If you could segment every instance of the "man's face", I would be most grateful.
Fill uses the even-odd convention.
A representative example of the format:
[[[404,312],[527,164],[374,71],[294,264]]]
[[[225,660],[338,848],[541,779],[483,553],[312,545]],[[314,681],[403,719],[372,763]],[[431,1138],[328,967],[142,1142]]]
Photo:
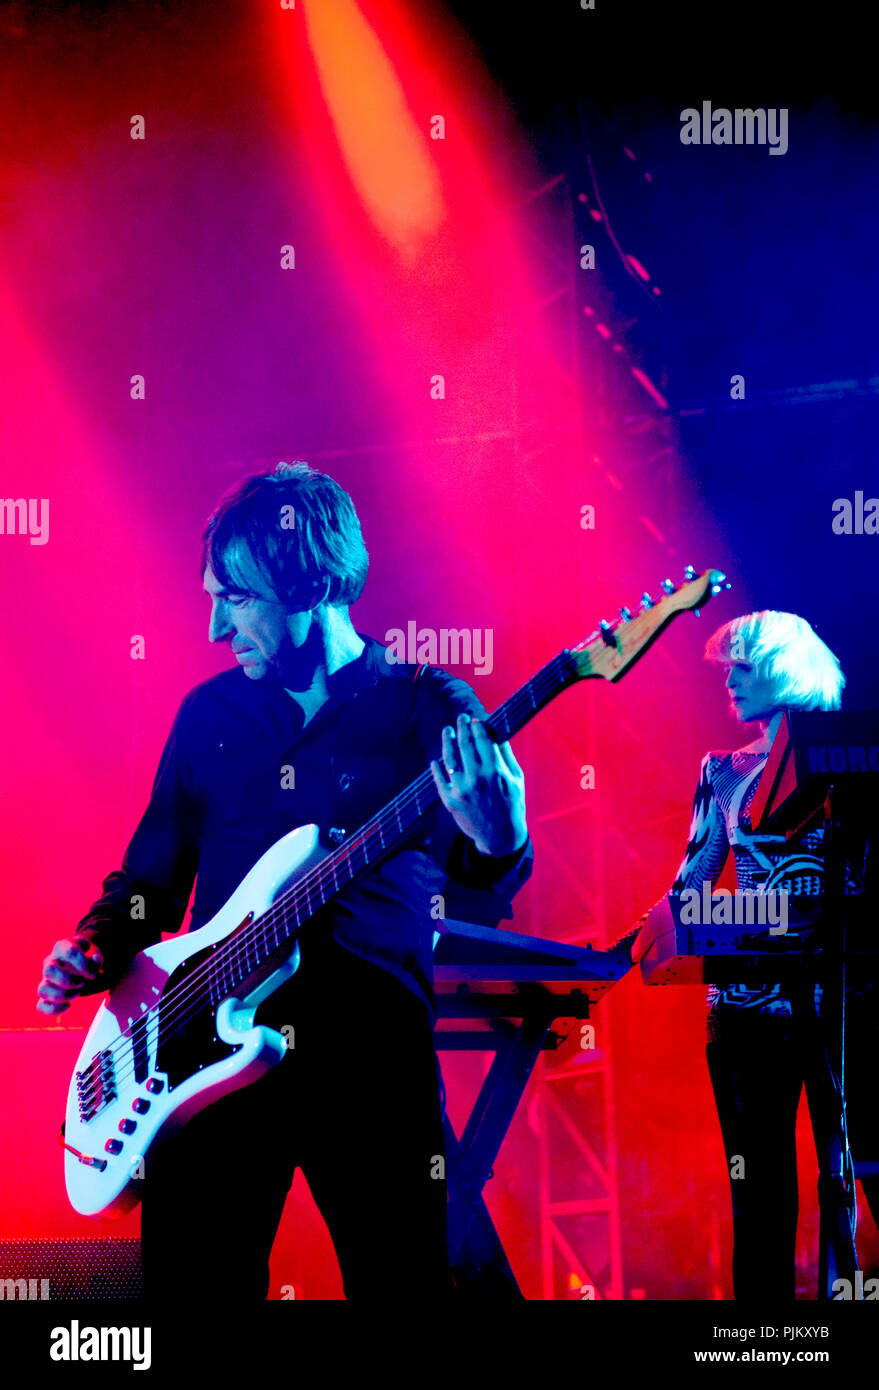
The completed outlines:
[[[247,589],[223,590],[210,565],[205,569],[204,588],[213,601],[208,635],[211,642],[229,642],[238,662],[251,680],[260,680],[270,673],[299,689],[302,679],[310,677],[307,640],[313,625],[312,615],[309,611],[290,613],[275,597],[247,551],[243,551],[238,567]]]

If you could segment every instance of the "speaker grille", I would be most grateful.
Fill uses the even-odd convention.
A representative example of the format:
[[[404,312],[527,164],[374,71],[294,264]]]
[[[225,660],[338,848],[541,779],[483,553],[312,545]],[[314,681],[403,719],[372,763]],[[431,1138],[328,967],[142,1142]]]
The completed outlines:
[[[140,1243],[138,1238],[102,1238],[96,1239],[22,1240],[0,1241],[0,1299],[97,1300],[128,1300],[142,1298],[142,1281]]]

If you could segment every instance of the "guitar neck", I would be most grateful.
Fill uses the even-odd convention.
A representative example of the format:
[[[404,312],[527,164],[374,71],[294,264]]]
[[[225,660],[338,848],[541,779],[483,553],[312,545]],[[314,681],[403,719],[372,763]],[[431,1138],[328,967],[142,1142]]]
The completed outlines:
[[[299,928],[353,880],[398,848],[439,799],[432,773],[428,768],[377,814],[292,885],[262,914],[226,944],[224,966],[228,977],[242,981],[252,973],[255,958],[259,965],[291,940]],[[724,586],[725,575],[714,569],[699,575],[688,565],[684,582],[677,590],[669,580],[663,581],[663,595],[655,600],[644,594],[641,611],[635,617],[625,608],[613,623],[602,622],[598,630],[572,649],[561,651],[485,720],[485,724],[493,741],[504,744],[560,693],[581,679],[601,678],[615,683],[640,657],[678,612],[697,609]]]
[[[264,912],[226,942],[214,959],[214,970],[225,989],[236,986],[292,941],[299,928],[349,884],[400,846],[439,799],[432,773],[428,768],[379,812],[312,869],[296,881]],[[571,652],[561,652],[503,704],[485,722],[491,737],[497,742],[506,742],[555,696],[581,678]]]

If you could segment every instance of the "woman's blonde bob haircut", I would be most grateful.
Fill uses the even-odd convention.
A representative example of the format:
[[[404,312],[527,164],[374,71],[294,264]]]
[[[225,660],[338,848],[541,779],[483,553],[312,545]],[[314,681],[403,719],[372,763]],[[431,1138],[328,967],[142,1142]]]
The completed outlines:
[[[763,610],[733,619],[713,633],[706,644],[705,659],[725,663],[745,661],[754,665],[760,678],[769,681],[777,708],[823,709],[839,709],[845,679],[837,659],[804,618],[785,612]]]

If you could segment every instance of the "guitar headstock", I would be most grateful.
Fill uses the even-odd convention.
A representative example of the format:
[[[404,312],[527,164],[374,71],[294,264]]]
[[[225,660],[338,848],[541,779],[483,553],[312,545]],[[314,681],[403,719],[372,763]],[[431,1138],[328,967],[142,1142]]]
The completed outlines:
[[[620,616],[611,622],[603,621],[595,632],[570,651],[576,667],[578,679],[603,678],[615,683],[632,666],[673,618],[684,611],[699,611],[714,595],[732,586],[721,571],[713,569],[697,574],[692,566],[687,566],[683,582],[676,587],[668,578],[663,582],[661,594],[655,598],[646,593],[642,596],[640,608],[634,615],[626,608],[620,609]]]

